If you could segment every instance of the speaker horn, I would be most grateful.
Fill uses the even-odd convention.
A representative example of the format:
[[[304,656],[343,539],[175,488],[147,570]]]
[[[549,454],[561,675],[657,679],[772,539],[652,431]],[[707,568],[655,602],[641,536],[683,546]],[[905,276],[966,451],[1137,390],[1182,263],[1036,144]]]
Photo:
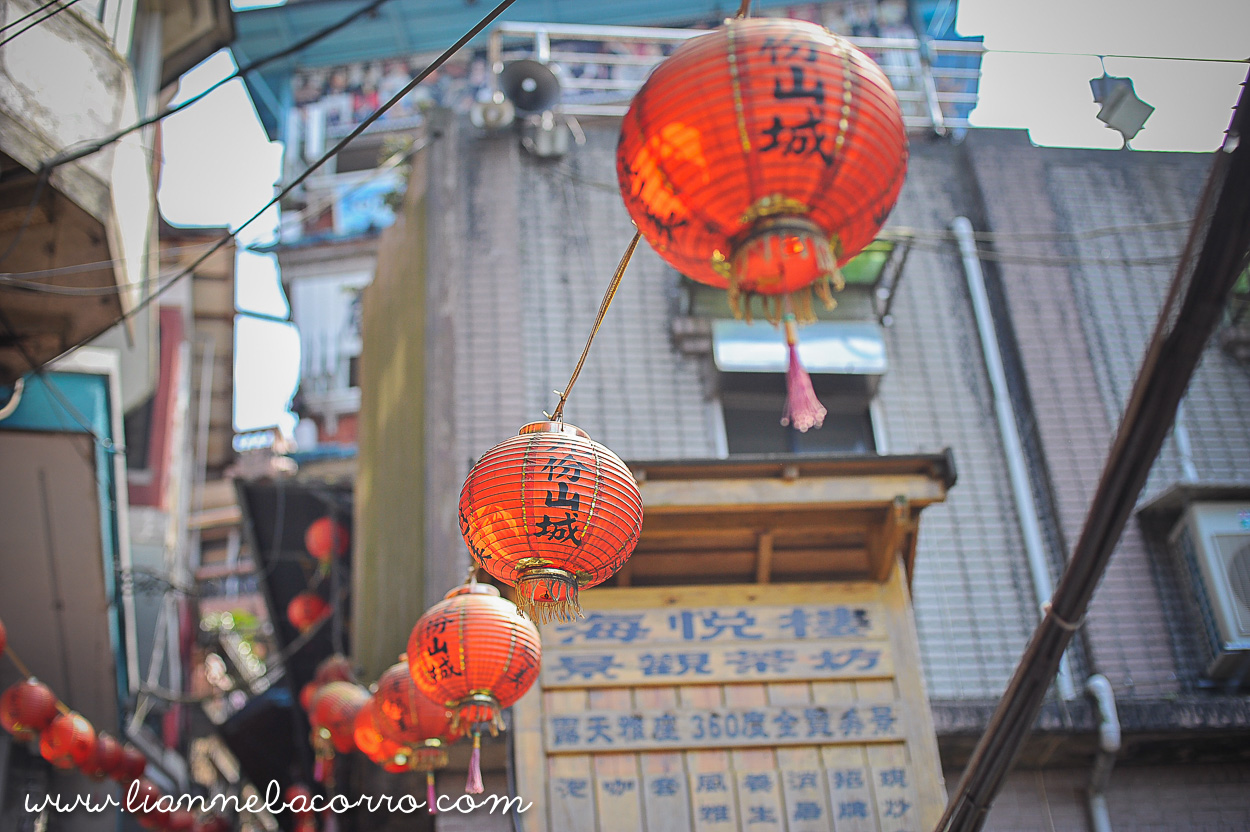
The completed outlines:
[[[537,113],[552,109],[560,102],[561,86],[557,76],[548,65],[532,59],[523,59],[508,64],[499,75],[500,87],[517,111],[523,113]]]

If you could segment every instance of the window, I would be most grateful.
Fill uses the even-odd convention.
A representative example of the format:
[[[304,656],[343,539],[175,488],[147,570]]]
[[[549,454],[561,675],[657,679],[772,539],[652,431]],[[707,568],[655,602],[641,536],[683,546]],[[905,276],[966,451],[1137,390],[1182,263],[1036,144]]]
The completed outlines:
[[[721,397],[728,451],[730,455],[784,453],[813,454],[875,454],[876,450],[869,407],[871,392],[869,377],[845,375],[812,375],[813,386],[822,404],[828,411],[823,426],[803,433],[780,424],[786,397],[784,373],[726,373],[721,375]]]

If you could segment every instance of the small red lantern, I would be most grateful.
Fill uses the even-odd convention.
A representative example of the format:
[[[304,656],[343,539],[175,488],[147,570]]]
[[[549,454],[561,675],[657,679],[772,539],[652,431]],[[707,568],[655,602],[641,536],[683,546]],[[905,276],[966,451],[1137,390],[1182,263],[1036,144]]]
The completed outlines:
[[[96,733],[90,722],[75,711],[57,715],[41,734],[40,741],[41,756],[58,768],[66,769],[87,764],[94,755],[96,743]]]
[[[580,613],[578,587],[594,587],[615,574],[631,555],[640,535],[643,513],[641,494],[629,469],[612,451],[590,439],[585,432],[564,422],[535,422],[522,427],[518,435],[492,448],[474,466],[463,485],[458,509],[462,534],[477,564],[498,580],[516,588],[516,606],[533,620],[571,620]]]
[[[326,563],[336,557],[341,557],[349,551],[350,537],[346,528],[328,515],[314,521],[306,530],[305,543],[306,550],[316,559]]]
[[[315,681],[311,681],[302,687],[299,694],[299,701],[303,710],[307,713],[311,713],[311,703],[321,685]]]
[[[32,678],[15,683],[8,688],[0,698],[0,725],[21,742],[28,742],[47,727],[57,715],[57,698],[47,686]]]
[[[541,644],[536,625],[519,615],[516,606],[500,597],[497,588],[472,581],[449,592],[443,600],[426,611],[417,622],[408,641],[407,657],[413,681],[423,694],[452,711],[451,731],[456,735],[466,726],[473,726],[474,748],[470,758],[468,792],[480,793],[482,789],[480,770],[480,732],[476,725],[486,722],[494,734],[502,728],[501,710],[512,705],[532,686],[541,666]]]
[[[177,809],[169,813],[164,823],[163,829],[167,832],[189,832],[194,828],[195,822],[195,817],[190,811],[183,809]]]
[[[446,707],[431,700],[414,684],[406,658],[384,672],[378,681],[370,712],[375,726],[383,740],[390,740],[407,747],[409,754],[408,766],[411,770],[427,772],[427,802],[431,812],[435,811],[434,779],[433,772],[448,765],[448,747],[460,733],[452,728],[452,714]]]
[[[314,674],[314,683],[323,684],[334,681],[357,682],[355,671],[349,659],[341,654],[334,654],[319,662]]]
[[[311,804],[313,793],[306,785],[296,783],[287,787],[283,794],[283,801],[296,818],[308,817],[313,815]]]
[[[907,138],[897,97],[878,65],[848,41],[814,24],[786,19],[738,19],[683,44],[650,75],[623,118],[617,154],[618,181],[627,209],[645,238],[667,263],[692,279],[728,290],[735,309],[741,295],[795,296],[806,307],[807,287],[813,286],[830,306],[829,285],[840,288],[838,269],[871,242],[898,198],[907,165]]]
[[[327,602],[314,592],[304,592],[295,596],[289,603],[287,609],[287,616],[290,623],[303,633],[315,626],[331,614],[331,607]]]
[[[110,776],[114,780],[127,787],[133,781],[142,779],[147,766],[147,759],[144,753],[127,742],[122,749],[120,761]]]
[[[309,719],[312,729],[311,741],[316,757],[316,778],[319,782],[332,783],[332,770],[330,765],[336,751],[340,753],[349,753],[355,749],[354,729],[356,717],[359,711],[370,698],[369,692],[360,685],[344,682],[331,682],[321,687],[313,698],[312,709]]]
[[[81,766],[83,772],[94,779],[98,780],[112,775],[122,761],[123,747],[118,741],[105,732],[100,732],[97,736],[94,753],[91,759]]]

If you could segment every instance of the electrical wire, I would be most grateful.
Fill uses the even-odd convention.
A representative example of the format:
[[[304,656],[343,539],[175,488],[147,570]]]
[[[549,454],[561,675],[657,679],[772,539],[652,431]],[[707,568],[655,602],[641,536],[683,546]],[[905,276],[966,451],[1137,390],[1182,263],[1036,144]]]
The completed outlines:
[[[69,8],[80,0],[69,0],[65,4],[24,27],[15,33],[0,41],[0,48],[41,23],[62,12]]]
[[[178,104],[166,108],[151,116],[100,139],[94,140],[76,150],[66,149],[41,165],[40,170],[47,171],[93,154],[133,132],[155,123],[192,105],[229,82],[276,61],[294,54],[338,31],[364,15],[374,11],[390,0],[373,0],[338,21],[311,34],[289,47],[249,63],[197,94]]]
[[[66,350],[65,354],[73,352],[113,327],[135,316],[203,263],[274,206],[363,132],[430,75],[437,71],[443,64],[512,5],[517,0],[503,0],[498,5],[382,105],[375,110],[334,146],[315,161],[264,205],[234,230],[221,238],[191,263],[126,312],[101,329],[81,339]]]
[[[38,7],[19,18],[8,23],[0,27],[0,32],[4,31],[25,21],[49,8],[63,1],[61,0],[51,0],[40,7]]]
[[[1124,54],[1081,52],[985,48],[983,53],[1016,54],[1026,55],[1085,57],[1125,59],[1204,63],[1214,63],[1243,64],[1250,63],[1250,58],[1219,58],[1176,56]]]

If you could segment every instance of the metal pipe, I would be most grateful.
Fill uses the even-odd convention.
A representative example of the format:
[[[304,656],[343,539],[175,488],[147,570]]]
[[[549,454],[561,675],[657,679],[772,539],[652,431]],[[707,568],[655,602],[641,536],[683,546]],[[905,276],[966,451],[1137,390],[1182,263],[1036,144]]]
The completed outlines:
[[[1105,796],[1116,757],[1121,747],[1122,735],[1112,687],[1108,679],[1101,674],[1093,674],[1086,682],[1085,691],[1095,702],[1100,717],[1099,730],[1099,747],[1092,772],[1087,794],[1092,832],[1113,832]]]
[[[1032,493],[1022,441],[1019,435],[1014,408],[1009,395],[1006,377],[981,267],[977,256],[972,225],[967,218],[961,216],[954,219],[951,226],[957,241],[972,302],[973,311],[991,388],[999,431],[1007,464],[1010,484],[1021,528],[1026,557],[1039,609],[1050,602],[1054,590],[1038,515]],[[1061,662],[1056,682],[1061,697],[1066,700],[1077,698],[1076,686],[1066,655]]]

